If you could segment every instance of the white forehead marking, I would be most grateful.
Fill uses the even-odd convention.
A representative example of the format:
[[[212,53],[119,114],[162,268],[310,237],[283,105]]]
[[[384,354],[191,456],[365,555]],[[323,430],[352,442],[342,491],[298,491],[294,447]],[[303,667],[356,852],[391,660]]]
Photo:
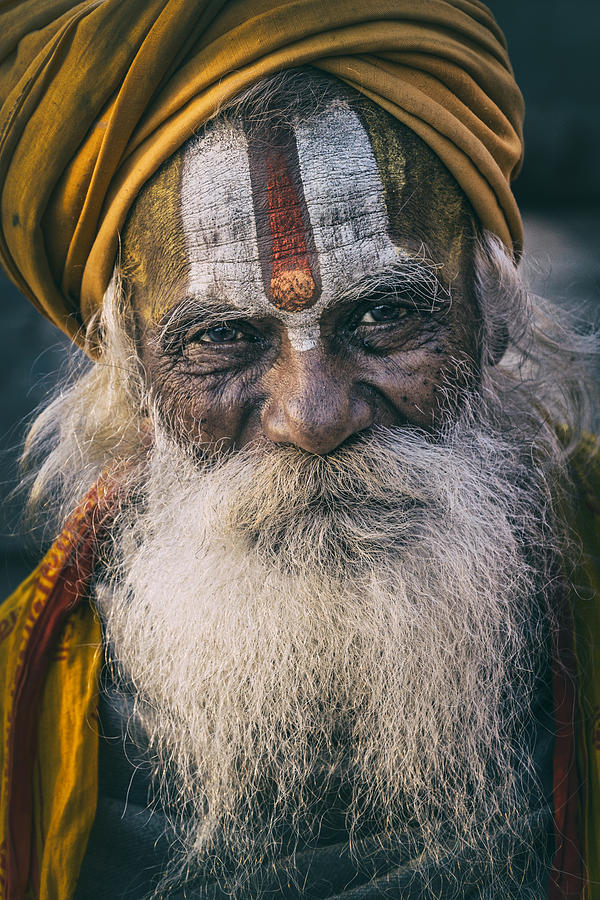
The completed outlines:
[[[276,309],[265,296],[259,257],[249,166],[247,139],[241,128],[216,124],[188,148],[184,156],[181,183],[182,223],[189,266],[188,294],[216,298],[250,312],[274,315],[286,323],[288,338],[293,349],[300,352],[313,349],[319,341],[319,323],[313,318],[310,323],[297,322],[292,316]]]
[[[319,261],[322,286],[321,302],[325,304],[352,280],[379,270],[398,261],[398,249],[387,235],[389,225],[381,178],[367,133],[357,114],[345,102],[336,101],[308,124],[298,123],[295,129],[302,181]]]
[[[296,328],[287,327],[287,333],[290,344],[296,352],[305,352],[316,348],[320,339],[320,330],[318,325],[313,326],[309,325],[307,326],[300,326]]]
[[[316,347],[320,332],[318,324],[323,309],[352,281],[393,265],[402,253],[388,236],[389,222],[380,174],[367,133],[358,115],[343,101],[336,100],[306,124],[297,120],[294,127],[303,188],[318,257],[322,290],[319,300],[311,309],[292,314],[294,326],[288,325],[289,340],[295,350],[308,350]]]
[[[302,352],[314,349],[318,344],[320,336],[320,330],[318,322],[314,322],[313,324],[287,325],[287,333],[290,344],[295,351]]]
[[[183,227],[190,268],[188,288],[190,295],[208,296],[240,307],[244,312],[275,316],[286,326],[291,346],[300,353],[317,347],[320,336],[319,320],[323,309],[352,281],[396,263],[401,252],[388,237],[388,218],[380,175],[367,133],[359,118],[344,101],[335,101],[307,123],[297,121],[294,126],[303,188],[318,257],[322,289],[318,302],[309,309],[293,313],[279,310],[266,298],[260,264],[250,176],[247,139],[241,127],[216,123],[191,144],[184,155],[181,190]]]
[[[187,148],[183,160],[181,186],[182,220],[187,253],[190,266],[188,287],[189,295],[209,296],[240,307],[255,307],[264,292],[259,262],[246,139],[242,129],[216,123]]]

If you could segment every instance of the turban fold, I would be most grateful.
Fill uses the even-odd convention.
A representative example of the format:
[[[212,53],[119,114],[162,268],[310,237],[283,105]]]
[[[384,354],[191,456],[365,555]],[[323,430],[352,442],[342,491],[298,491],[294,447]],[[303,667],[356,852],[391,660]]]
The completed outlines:
[[[521,163],[523,102],[511,70],[503,35],[490,12],[479,0],[83,0],[0,0],[0,262],[12,280],[49,319],[81,343],[85,326],[101,306],[116,257],[120,230],[141,186],[219,107],[262,77],[292,67],[309,64],[348,83],[414,130],[436,153],[463,189],[481,223],[518,254],[522,239],[520,216],[509,184]]]

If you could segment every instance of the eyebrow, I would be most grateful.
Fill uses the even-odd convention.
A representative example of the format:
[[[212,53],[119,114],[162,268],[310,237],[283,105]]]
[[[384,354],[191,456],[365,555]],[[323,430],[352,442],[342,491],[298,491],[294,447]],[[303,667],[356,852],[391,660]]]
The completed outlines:
[[[405,302],[409,299],[413,301],[416,307],[432,312],[451,304],[451,289],[439,280],[438,273],[442,266],[422,255],[403,254],[396,264],[363,276],[334,294],[325,305],[324,310],[374,298],[390,298]],[[236,306],[222,297],[201,296],[195,293],[184,298],[167,312],[160,322],[160,340],[170,342],[196,324],[207,329],[221,323],[254,317],[265,317],[266,306],[250,305]],[[278,309],[272,307],[273,316],[277,317]]]
[[[438,274],[442,267],[423,255],[414,256],[406,254],[402,256],[398,263],[362,277],[335,295],[327,305],[328,308],[345,303],[356,302],[376,296],[391,296],[399,300],[412,299],[417,306],[427,305],[433,311],[443,305],[449,305],[451,301],[451,288],[439,279]]]
[[[194,326],[200,326],[204,328],[210,328],[225,322],[246,319],[255,314],[255,310],[228,304],[224,299],[202,297],[195,293],[186,297],[174,306],[164,315],[159,324],[159,338],[162,343],[167,345],[172,343],[177,337],[182,335]]]

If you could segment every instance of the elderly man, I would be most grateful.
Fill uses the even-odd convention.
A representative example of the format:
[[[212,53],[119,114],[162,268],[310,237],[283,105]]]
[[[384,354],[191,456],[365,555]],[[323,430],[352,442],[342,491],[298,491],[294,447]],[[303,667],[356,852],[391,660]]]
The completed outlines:
[[[30,0],[6,17],[2,121],[2,258],[7,271],[39,307],[83,346],[94,361],[39,415],[28,436],[32,509],[60,520],[62,529],[43,563],[2,609],[2,880],[4,897],[411,898],[599,897],[597,682],[591,638],[598,632],[596,488],[589,363],[596,346],[548,305],[528,295],[516,270],[521,228],[508,180],[519,163],[521,106],[500,32],[485,6],[473,0],[314,4],[310,1],[40,3]]]

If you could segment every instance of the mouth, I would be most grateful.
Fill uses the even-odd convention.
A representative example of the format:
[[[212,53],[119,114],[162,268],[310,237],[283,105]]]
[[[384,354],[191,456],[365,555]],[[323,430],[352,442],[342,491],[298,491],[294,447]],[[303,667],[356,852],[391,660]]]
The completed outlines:
[[[247,547],[287,573],[309,573],[316,570],[331,575],[342,568],[346,574],[358,572],[374,565],[380,566],[385,559],[398,555],[419,540],[428,507],[425,502],[414,498],[396,498],[387,502],[376,502],[363,495],[349,492],[324,492],[301,503],[294,503],[286,508],[282,505],[268,516],[252,522],[252,516],[238,515],[232,525],[243,536]]]

